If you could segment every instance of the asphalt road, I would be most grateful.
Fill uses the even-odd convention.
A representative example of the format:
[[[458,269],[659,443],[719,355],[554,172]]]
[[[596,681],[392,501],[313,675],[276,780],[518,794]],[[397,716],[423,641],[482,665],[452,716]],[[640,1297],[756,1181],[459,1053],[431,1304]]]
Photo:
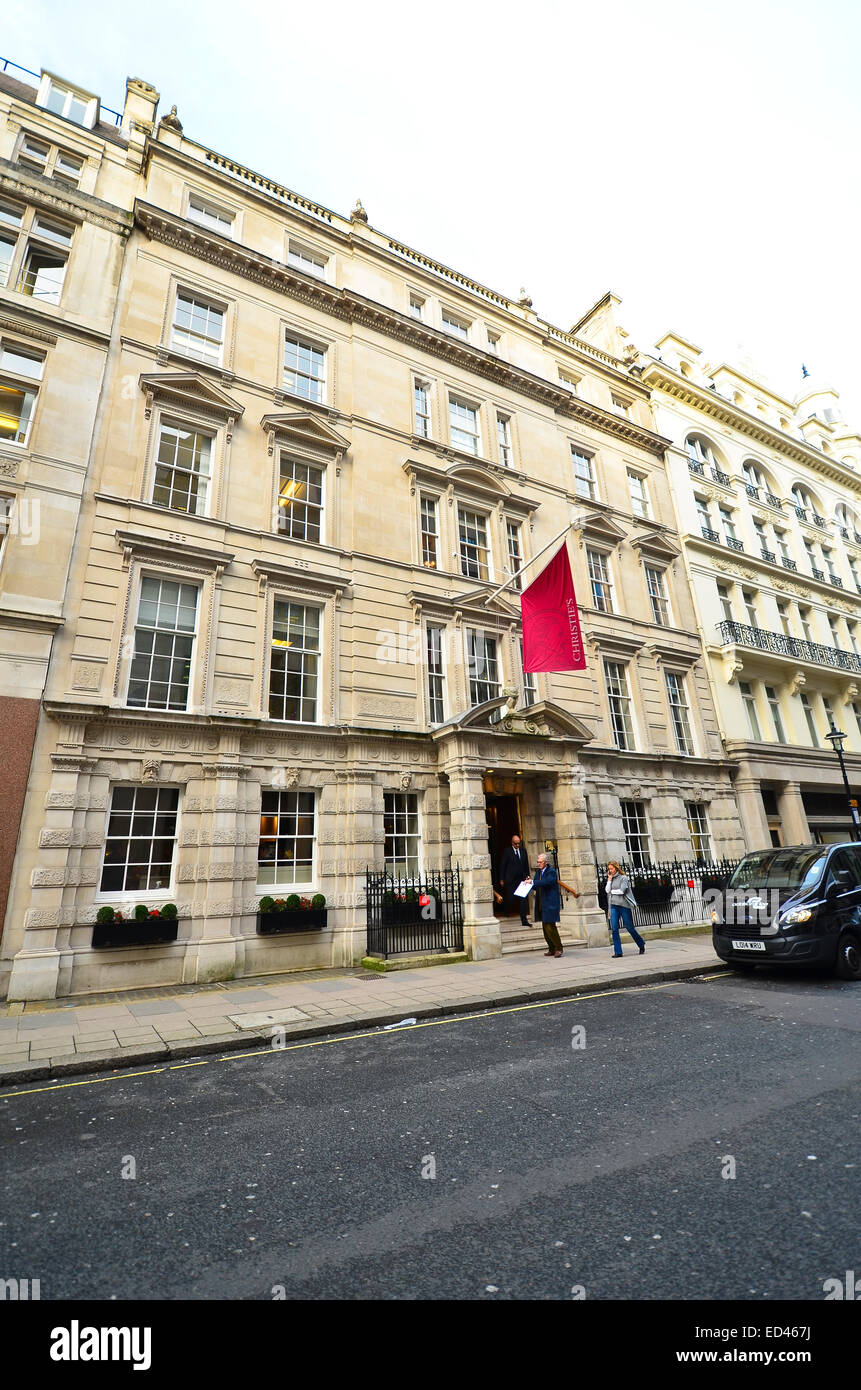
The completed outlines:
[[[587,1299],[823,1299],[823,1281],[861,1268],[858,1220],[861,986],[811,976],[757,975],[669,985],[428,1023],[406,1030],[313,1041],[288,1050],[233,1054],[146,1074],[22,1087],[0,1095],[0,1277],[40,1278],[42,1299],[331,1298],[571,1299],[581,1286]]]

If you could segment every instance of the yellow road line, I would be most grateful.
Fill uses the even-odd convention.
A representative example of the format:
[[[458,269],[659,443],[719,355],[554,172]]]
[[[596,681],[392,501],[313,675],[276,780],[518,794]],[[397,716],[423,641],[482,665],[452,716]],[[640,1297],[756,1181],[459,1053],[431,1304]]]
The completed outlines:
[[[388,1037],[423,1028],[454,1024],[542,1008],[559,1007],[616,995],[667,989],[679,981],[670,981],[652,985],[613,989],[586,994],[484,1010],[471,1014],[451,1015],[394,1028],[377,1025],[374,1030],[351,1034],[340,1034],[295,1044],[288,1044],[280,1048],[266,1047],[209,1058],[182,1064],[171,1064],[145,1071],[110,1075],[74,1082],[58,1083],[9,1093],[1,1099],[62,1090],[80,1086],[92,1085],[159,1074],[165,1071],[207,1065],[217,1061],[226,1062],[271,1056],[286,1052],[330,1045],[347,1041]]]

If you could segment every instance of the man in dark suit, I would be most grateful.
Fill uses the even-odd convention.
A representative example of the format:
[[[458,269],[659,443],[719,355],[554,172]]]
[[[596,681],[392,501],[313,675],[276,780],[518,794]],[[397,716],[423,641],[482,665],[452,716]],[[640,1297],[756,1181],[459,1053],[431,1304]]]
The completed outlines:
[[[523,880],[531,878],[527,854],[518,835],[514,835],[510,846],[503,853],[500,866],[500,885],[503,889],[507,907],[511,908],[512,902],[518,908],[522,926],[532,926],[527,916],[528,897],[514,897],[514,890]]]

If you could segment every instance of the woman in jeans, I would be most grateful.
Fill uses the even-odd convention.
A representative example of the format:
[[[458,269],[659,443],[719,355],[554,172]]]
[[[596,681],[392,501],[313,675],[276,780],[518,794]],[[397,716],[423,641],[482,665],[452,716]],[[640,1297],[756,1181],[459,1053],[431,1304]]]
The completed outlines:
[[[605,885],[614,950],[613,958],[621,958],[623,954],[619,934],[619,923],[622,923],[637,945],[641,956],[645,950],[645,942],[633,925],[632,908],[637,906],[628,875],[624,873],[617,862],[610,860],[607,867],[607,880]]]

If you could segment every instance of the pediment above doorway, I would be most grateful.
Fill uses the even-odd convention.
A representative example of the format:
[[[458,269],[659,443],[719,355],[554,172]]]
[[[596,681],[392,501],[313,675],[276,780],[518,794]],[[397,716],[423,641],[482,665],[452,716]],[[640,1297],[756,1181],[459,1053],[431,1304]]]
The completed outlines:
[[[438,742],[460,732],[479,730],[501,736],[520,736],[558,739],[581,746],[594,739],[594,732],[582,721],[551,701],[542,701],[527,707],[517,708],[516,697],[512,692],[484,702],[436,727],[432,732],[432,738]]]

